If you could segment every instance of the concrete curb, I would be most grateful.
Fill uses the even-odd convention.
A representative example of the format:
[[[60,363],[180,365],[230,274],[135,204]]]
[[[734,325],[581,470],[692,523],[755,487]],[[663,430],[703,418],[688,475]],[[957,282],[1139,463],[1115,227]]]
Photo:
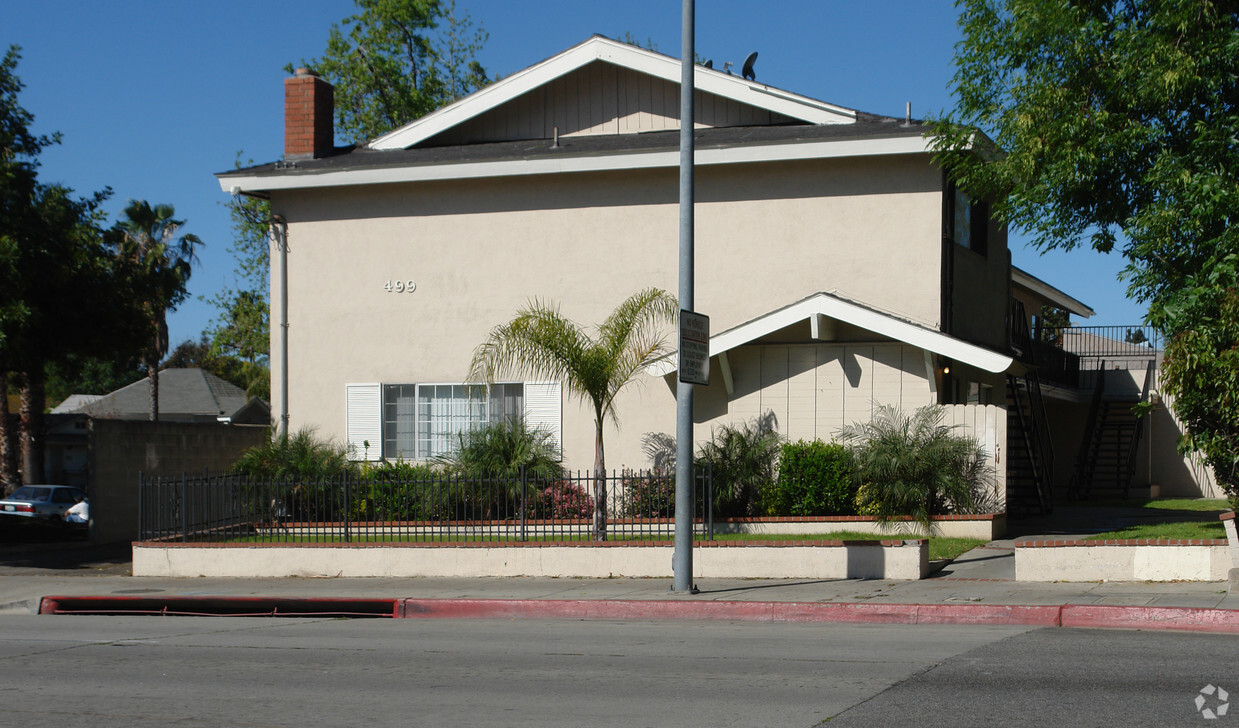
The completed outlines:
[[[1195,631],[1239,634],[1239,610],[1204,608],[1091,605],[888,604],[845,602],[782,602],[691,600],[598,600],[417,598],[371,599],[334,598],[47,596],[40,601],[38,614],[121,614],[217,616],[358,616],[423,619],[716,620],[760,622],[970,625],[1019,625],[1039,627],[1100,628]]]

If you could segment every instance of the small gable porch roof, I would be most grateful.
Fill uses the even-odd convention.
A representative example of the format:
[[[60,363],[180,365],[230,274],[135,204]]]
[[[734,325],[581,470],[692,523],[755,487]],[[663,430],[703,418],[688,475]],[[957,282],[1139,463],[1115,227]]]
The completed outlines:
[[[1016,363],[1012,356],[993,351],[823,291],[711,336],[709,348],[711,358],[724,355],[732,349],[753,343],[782,330],[808,322],[812,339],[825,342],[831,322],[840,322],[991,373],[1003,373],[1011,370]],[[662,376],[674,372],[679,364],[675,353],[649,368],[652,374]],[[724,365],[724,380],[728,376]]]

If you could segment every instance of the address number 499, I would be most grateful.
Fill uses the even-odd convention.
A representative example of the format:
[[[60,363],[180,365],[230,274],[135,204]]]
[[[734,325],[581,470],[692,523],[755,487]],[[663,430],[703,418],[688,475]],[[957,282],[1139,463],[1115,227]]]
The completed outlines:
[[[416,288],[416,283],[412,280],[394,280],[387,280],[383,287],[388,292],[402,293],[409,292],[414,292]]]

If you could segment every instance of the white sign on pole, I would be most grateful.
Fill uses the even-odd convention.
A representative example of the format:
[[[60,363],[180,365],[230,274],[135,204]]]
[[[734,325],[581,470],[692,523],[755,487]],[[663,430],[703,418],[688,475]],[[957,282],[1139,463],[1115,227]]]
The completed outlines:
[[[680,382],[707,386],[709,382],[709,316],[681,309],[679,332],[679,361],[678,378]]]

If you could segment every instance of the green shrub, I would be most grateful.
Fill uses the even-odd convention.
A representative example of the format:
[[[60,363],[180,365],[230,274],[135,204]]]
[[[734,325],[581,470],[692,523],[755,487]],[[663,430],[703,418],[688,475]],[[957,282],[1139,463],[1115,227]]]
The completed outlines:
[[[304,427],[292,435],[273,436],[270,442],[246,450],[232,466],[230,471],[257,477],[291,480],[312,480],[337,477],[347,474],[358,475],[359,469],[357,464],[349,460],[347,447],[333,441],[325,441],[318,438],[313,427]]]
[[[779,470],[777,480],[761,494],[764,513],[773,516],[805,516],[854,515],[857,485],[854,475],[854,462],[851,454],[843,445],[835,443],[828,444],[818,440],[807,442],[802,440],[794,443],[783,442],[779,459]]]
[[[919,408],[909,416],[893,406],[878,407],[869,423],[856,423],[842,428],[841,437],[855,455],[859,480],[863,484],[860,507],[882,521],[901,516],[910,516],[930,534],[932,516],[948,513],[972,513],[985,510],[993,477],[984,449],[974,439],[955,433],[955,427],[941,424],[946,410],[937,404]]]
[[[774,414],[770,412],[749,422],[736,426],[724,425],[715,430],[710,441],[702,444],[698,454],[698,464],[702,467],[710,466],[713,470],[715,515],[720,517],[757,515],[760,493],[774,482],[775,469],[780,451],[781,436],[775,431],[776,422]]]

